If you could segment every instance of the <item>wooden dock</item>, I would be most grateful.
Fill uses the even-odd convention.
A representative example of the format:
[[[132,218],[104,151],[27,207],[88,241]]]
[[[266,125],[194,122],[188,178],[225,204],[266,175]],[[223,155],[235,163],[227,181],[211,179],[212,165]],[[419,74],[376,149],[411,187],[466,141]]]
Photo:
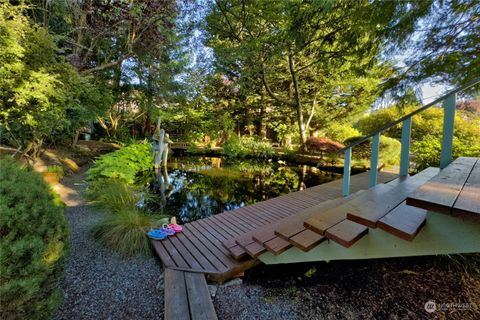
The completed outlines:
[[[398,178],[393,174],[379,172],[377,186],[368,189],[369,173],[363,173],[352,177],[350,186],[353,193],[347,197],[342,197],[342,181],[338,180],[321,185],[185,224],[183,232],[161,241],[151,241],[166,269],[166,319],[216,319],[212,301],[209,296],[205,276],[210,280],[222,282],[240,274],[260,261],[267,264],[406,256],[480,252],[480,158],[459,158],[443,169],[429,168],[413,176]]]
[[[273,224],[308,208],[318,205],[323,202],[341,197],[341,180],[337,180],[261,202],[245,207],[215,215],[210,217],[185,224],[183,232],[167,239],[162,241],[152,241],[153,246],[165,267],[176,270],[201,273],[205,273],[208,279],[221,282],[243,272],[258,263],[257,259],[248,255],[247,251],[236,243],[235,237],[243,236],[254,251],[255,244],[252,238],[248,236],[248,232],[257,231],[261,228]],[[368,172],[352,176],[351,187],[353,192],[368,189]],[[379,183],[387,182],[395,178],[394,174],[380,172],[378,178]],[[275,240],[270,245],[278,245],[279,240]]]

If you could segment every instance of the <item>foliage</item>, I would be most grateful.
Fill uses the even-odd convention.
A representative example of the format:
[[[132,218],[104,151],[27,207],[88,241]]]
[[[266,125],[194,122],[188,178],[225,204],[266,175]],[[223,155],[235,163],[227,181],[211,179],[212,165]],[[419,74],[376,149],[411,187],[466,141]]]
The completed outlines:
[[[104,179],[116,179],[133,185],[138,174],[148,170],[153,167],[153,163],[151,151],[152,147],[150,143],[143,142],[143,143],[132,144],[114,152],[103,155],[96,161],[93,167],[89,169],[87,174],[88,180],[92,181]]]
[[[431,166],[435,167],[439,167],[440,163],[441,145],[441,136],[426,135],[422,140],[413,142],[411,148],[413,156],[413,161],[415,165],[415,170],[418,172]],[[456,137],[454,137],[452,155],[453,159],[461,156],[480,157],[480,144],[472,145],[465,144],[464,142]]]
[[[63,169],[63,167],[56,165],[52,165],[54,166],[47,166],[46,172],[51,173],[56,173],[59,177],[59,178],[63,177],[65,173]]]
[[[207,20],[207,29],[210,35],[208,44],[214,49],[219,69],[238,87],[240,92],[249,90],[261,97],[268,96],[269,103],[296,122],[301,144],[305,144],[310,128],[319,129],[326,127],[329,122],[336,119],[348,120],[367,109],[379,93],[379,86],[381,79],[390,75],[391,67],[379,61],[378,57],[384,35],[383,29],[388,28],[396,16],[394,11],[383,12],[380,2],[359,1],[354,3],[346,1],[301,2],[262,0],[249,3],[236,0],[215,1]]]
[[[93,204],[107,210],[107,212],[119,212],[126,208],[134,208],[137,203],[141,200],[140,190],[136,187],[128,184],[123,180],[111,179],[101,179],[99,180],[94,180],[89,182],[86,192],[87,198],[92,201]]]
[[[443,129],[443,110],[439,108],[432,108],[418,114],[413,117],[413,121],[411,134],[412,140],[412,152],[415,158],[416,170],[421,170],[429,166],[438,166],[440,160],[441,140]],[[480,118],[472,116],[471,114],[464,115],[464,111],[457,110],[455,118],[453,149],[454,157],[463,156],[476,156],[480,147]],[[378,111],[367,116],[358,121],[357,126],[361,131],[368,134],[414,110],[414,106],[403,109],[393,107]],[[387,136],[398,139],[401,139],[401,124],[400,124],[382,133]]]
[[[230,139],[223,145],[223,153],[227,156],[233,158],[244,158],[248,157],[263,158],[268,158],[274,155],[274,151],[269,141],[263,141],[255,137],[243,136],[239,138],[235,135],[232,135]]]
[[[39,155],[42,144],[47,140],[51,141],[59,137],[64,139],[66,135],[70,137],[79,128],[85,125],[89,118],[103,107],[102,101],[108,101],[108,97],[100,89],[93,85],[93,79],[88,77],[82,77],[66,62],[58,56],[59,52],[48,30],[32,23],[23,13],[24,6],[14,6],[2,1],[0,5],[0,47],[4,48],[0,53],[0,90],[2,94],[0,98],[0,119],[9,143],[36,157]]]
[[[403,4],[398,6],[404,13],[397,14],[398,20],[396,31],[388,30],[389,48],[391,53],[406,57],[405,62],[406,68],[400,67],[396,76],[390,81],[402,88],[410,88],[412,82],[421,82],[427,79],[434,82],[441,82],[461,85],[478,78],[478,71],[480,67],[480,59],[478,59],[478,48],[480,44],[480,24],[478,20],[480,9],[478,1],[462,0],[449,0],[443,1],[426,0],[422,1],[395,1]],[[469,89],[469,92],[478,92],[480,86]],[[385,9],[392,6],[389,1]]]
[[[313,151],[326,152],[330,153],[339,152],[344,146],[342,144],[325,137],[321,138],[317,137],[309,137],[306,142],[306,144],[308,148],[308,150]]]
[[[396,139],[385,136],[380,136],[379,157],[379,166],[386,165],[384,164],[391,165],[399,163],[401,150],[401,143]],[[352,156],[353,158],[362,162],[369,161],[371,154],[371,139],[370,139],[352,148]],[[358,137],[353,137],[345,140],[345,145],[349,145],[365,137],[363,135]]]
[[[0,319],[48,319],[56,309],[61,299],[61,294],[58,289],[57,282],[63,271],[65,254],[69,236],[68,228],[63,212],[63,205],[52,196],[51,192],[38,174],[21,166],[12,160],[0,159],[0,258]]]
[[[106,216],[94,226],[93,231],[94,236],[99,242],[126,257],[142,254],[147,255],[151,254],[150,242],[145,233],[151,229],[160,227],[166,220],[164,216],[153,215],[144,212],[139,209],[125,208],[117,212]]]
[[[350,125],[345,123],[346,124],[337,123],[339,122],[335,122],[326,127],[322,132],[325,136],[335,141],[339,142],[344,143],[345,140],[352,137],[359,136],[361,135],[361,132]]]

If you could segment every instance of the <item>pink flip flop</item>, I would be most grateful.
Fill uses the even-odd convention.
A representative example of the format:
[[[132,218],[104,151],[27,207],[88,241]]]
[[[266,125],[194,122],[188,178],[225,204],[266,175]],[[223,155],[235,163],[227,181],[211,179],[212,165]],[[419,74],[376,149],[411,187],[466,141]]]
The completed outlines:
[[[182,232],[183,228],[179,225],[175,223],[171,223],[167,226],[169,227],[175,231],[177,233]]]

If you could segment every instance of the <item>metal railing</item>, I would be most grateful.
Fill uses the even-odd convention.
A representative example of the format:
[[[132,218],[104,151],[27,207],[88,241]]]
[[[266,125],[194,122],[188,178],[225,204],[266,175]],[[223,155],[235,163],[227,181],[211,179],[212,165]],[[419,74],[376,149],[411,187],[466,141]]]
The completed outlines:
[[[372,138],[371,159],[369,183],[370,188],[377,184],[378,165],[380,141],[380,133],[402,123],[401,144],[400,177],[408,175],[410,153],[412,118],[416,114],[420,113],[443,101],[444,114],[442,143],[441,145],[440,168],[442,169],[452,162],[452,149],[454,128],[454,124],[456,101],[456,94],[480,83],[480,77],[470,82],[449,92],[430,103],[423,106],[397,120],[390,123],[378,129],[374,132],[358,140],[339,151],[344,153],[344,162],[343,185],[342,190],[343,196],[348,196],[350,187],[351,160],[352,148]]]

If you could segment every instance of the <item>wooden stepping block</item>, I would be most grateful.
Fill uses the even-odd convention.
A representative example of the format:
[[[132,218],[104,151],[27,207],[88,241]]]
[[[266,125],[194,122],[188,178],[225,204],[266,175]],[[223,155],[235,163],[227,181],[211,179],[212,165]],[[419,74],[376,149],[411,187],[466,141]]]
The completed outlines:
[[[480,160],[478,160],[470,174],[454,205],[452,212],[453,215],[467,215],[475,217],[480,219]]]
[[[263,246],[256,242],[254,242],[248,245],[244,248],[249,255],[253,258],[256,258],[263,253],[267,251],[267,249]]]
[[[378,221],[394,208],[403,202],[407,197],[411,193],[438,173],[438,169],[434,168],[428,168],[420,173],[411,177],[400,179],[395,183],[389,185],[393,187],[387,191],[379,189],[374,192],[369,192],[368,197],[356,199],[350,202],[353,209],[348,211],[347,216],[348,219],[371,228],[376,228],[377,221]]]
[[[294,246],[299,248],[304,251],[307,252],[320,243],[326,239],[325,237],[315,232],[308,229],[305,229],[305,230],[297,234],[289,239],[289,242],[293,244]]]
[[[377,226],[381,229],[407,241],[412,241],[424,225],[425,225],[427,212],[426,210],[410,206],[409,207],[404,201],[403,203],[391,211],[385,216],[378,221]]]
[[[356,209],[355,205],[369,201],[377,195],[385,194],[387,191],[392,189],[394,187],[384,184],[380,184],[360,194],[356,197],[350,200],[345,203],[322,212],[320,212],[312,216],[303,223],[305,227],[318,233],[324,235],[326,230],[346,219],[348,212],[352,212]]]
[[[313,217],[308,219],[304,222],[304,226],[309,229],[321,235],[324,235],[326,230],[341,222],[346,219],[346,213],[349,209],[353,209],[347,204],[343,205],[325,212],[320,216]]]
[[[345,220],[328,229],[325,233],[326,237],[334,241],[347,248],[351,246],[356,242],[362,237],[368,233],[368,228],[365,226],[354,222],[349,220]]]
[[[234,258],[237,260],[239,260],[248,255],[247,254],[247,253],[244,248],[243,248],[238,245],[235,246],[228,249],[233,258]]]
[[[271,240],[265,243],[264,242],[264,246],[267,250],[275,255],[278,255],[285,251],[291,247],[293,245],[289,242],[277,237],[277,238]]]
[[[457,198],[464,186],[477,160],[476,158],[464,157],[459,157],[426,183],[420,187],[412,194],[408,196],[406,204],[437,212],[450,214]]]

